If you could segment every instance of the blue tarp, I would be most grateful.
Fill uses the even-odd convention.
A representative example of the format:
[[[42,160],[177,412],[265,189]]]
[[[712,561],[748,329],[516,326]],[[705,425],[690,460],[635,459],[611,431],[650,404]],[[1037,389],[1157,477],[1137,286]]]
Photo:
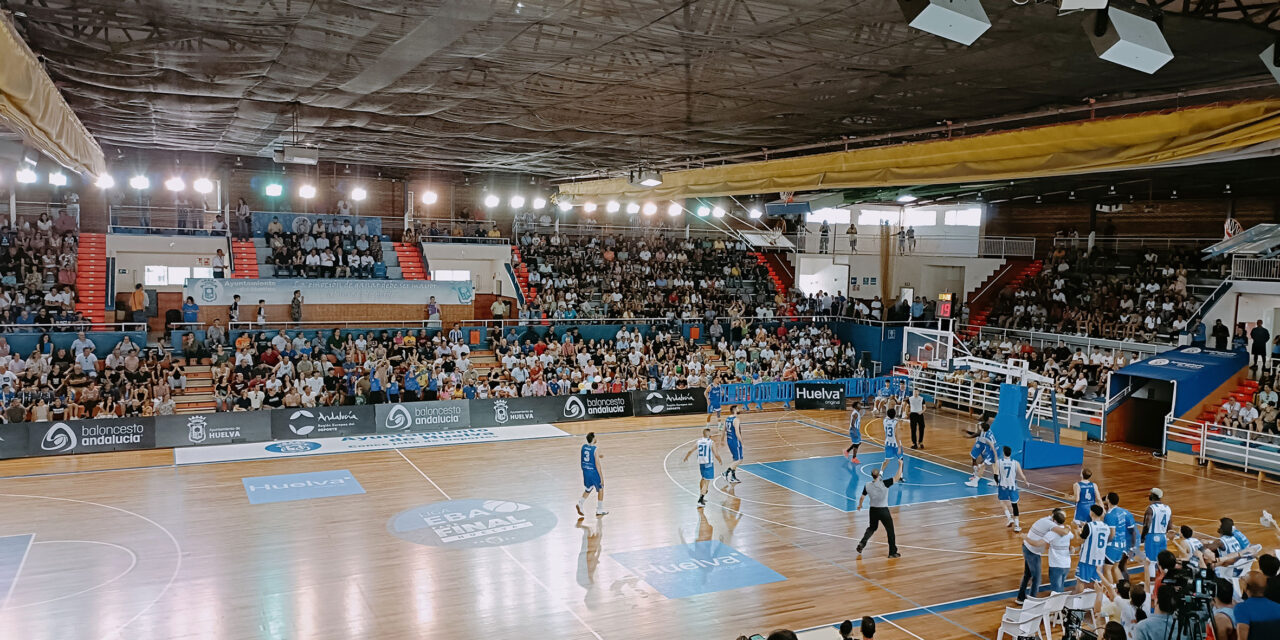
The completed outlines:
[[[1129,388],[1131,383],[1140,384],[1135,378],[1169,381],[1175,384],[1173,411],[1174,416],[1183,416],[1241,370],[1248,365],[1249,356],[1243,352],[1210,350],[1198,347],[1183,347],[1161,353],[1120,369],[1112,375],[1108,391],[1108,406],[1117,406],[1123,398],[1111,400]]]

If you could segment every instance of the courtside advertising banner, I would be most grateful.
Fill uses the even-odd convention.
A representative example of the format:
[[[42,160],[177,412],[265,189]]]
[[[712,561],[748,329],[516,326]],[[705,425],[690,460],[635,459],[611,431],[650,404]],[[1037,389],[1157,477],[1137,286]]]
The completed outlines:
[[[471,421],[473,427],[494,427],[564,422],[616,417],[628,417],[632,415],[630,394],[626,393],[601,394],[476,400],[471,402]]]
[[[353,405],[332,407],[304,407],[277,409],[270,412],[272,438],[278,440],[323,438],[375,434],[375,408],[371,405]]]
[[[823,409],[828,410],[840,410],[844,408],[844,401],[845,385],[838,383],[797,383],[795,387],[796,399],[796,409],[801,410]]]
[[[27,442],[29,455],[38,456],[150,449],[156,448],[155,419],[148,417],[140,417],[30,423]]]
[[[684,389],[643,391],[631,391],[633,408],[635,416],[647,416],[692,413],[705,413],[707,409],[707,400],[704,387]]]
[[[156,446],[161,448],[216,445],[268,441],[272,439],[271,416],[277,411],[247,411],[163,416],[156,417]]]
[[[376,405],[376,433],[430,432],[469,428],[471,426],[469,401],[463,400],[397,403]]]

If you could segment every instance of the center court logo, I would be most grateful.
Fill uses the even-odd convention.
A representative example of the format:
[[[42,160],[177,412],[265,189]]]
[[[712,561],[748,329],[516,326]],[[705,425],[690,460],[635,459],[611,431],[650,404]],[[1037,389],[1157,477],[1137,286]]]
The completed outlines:
[[[581,399],[575,396],[569,396],[563,408],[563,416],[568,419],[579,419],[586,416],[587,411]]]
[[[553,513],[542,507],[508,500],[462,499],[420,506],[398,513],[388,523],[388,532],[399,538],[419,545],[456,548],[463,547],[495,547],[529,541],[542,536],[554,529],[558,519]]]
[[[384,427],[389,430],[403,430],[409,428],[413,422],[413,418],[409,411],[403,405],[397,404],[391,409],[384,422]]]
[[[71,451],[77,446],[78,442],[77,436],[70,426],[64,423],[60,422],[54,424],[45,434],[40,445],[43,450],[57,453]]]

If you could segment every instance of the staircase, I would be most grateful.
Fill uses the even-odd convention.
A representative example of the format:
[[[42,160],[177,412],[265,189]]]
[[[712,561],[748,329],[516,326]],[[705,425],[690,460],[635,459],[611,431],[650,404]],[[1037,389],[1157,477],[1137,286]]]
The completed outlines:
[[[767,253],[758,251],[749,253],[757,260],[758,264],[766,266],[770,279],[774,282],[775,291],[785,297],[794,283],[794,276],[790,267],[786,265],[780,254],[772,252]]]
[[[528,265],[523,262],[522,255],[518,246],[513,243],[511,265],[514,271],[519,288],[525,299],[527,304],[532,302],[538,291],[529,285],[529,272]]]
[[[1252,401],[1259,389],[1259,382],[1255,380],[1241,379],[1235,389],[1227,396],[1205,407],[1196,419],[1200,423],[1212,425],[1216,415],[1221,406],[1226,403],[1229,398],[1234,398],[1241,404]]]
[[[243,279],[258,279],[259,275],[257,253],[253,239],[231,239],[232,265],[232,278]]]
[[[105,235],[96,233],[80,233],[77,258],[76,301],[76,311],[80,313],[94,325],[101,325],[106,323],[107,269],[106,244]],[[98,330],[104,327],[93,327]]]
[[[966,305],[969,309],[969,326],[963,327],[958,333],[962,338],[967,339],[978,334],[981,328],[987,325],[988,319],[1000,291],[1010,287],[1016,291],[1028,280],[1038,275],[1044,267],[1042,260],[1010,259],[999,269],[985,280],[983,284],[967,295]]]
[[[187,379],[187,388],[185,392],[174,396],[176,414],[207,413],[214,412],[216,406],[213,400],[213,382],[211,378],[211,367],[203,365],[185,367]]]
[[[403,280],[429,280],[423,261],[420,247],[417,243],[393,242],[393,248],[398,260]]]

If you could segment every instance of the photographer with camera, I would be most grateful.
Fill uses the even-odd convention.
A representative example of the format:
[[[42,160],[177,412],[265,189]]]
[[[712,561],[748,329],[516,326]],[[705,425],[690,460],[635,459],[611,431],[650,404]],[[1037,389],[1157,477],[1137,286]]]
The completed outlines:
[[[1156,590],[1155,607],[1155,614],[1136,624],[1134,640],[1179,640],[1190,639],[1190,633],[1175,633],[1175,621],[1173,615],[1176,609],[1177,589],[1172,585],[1162,585]]]

